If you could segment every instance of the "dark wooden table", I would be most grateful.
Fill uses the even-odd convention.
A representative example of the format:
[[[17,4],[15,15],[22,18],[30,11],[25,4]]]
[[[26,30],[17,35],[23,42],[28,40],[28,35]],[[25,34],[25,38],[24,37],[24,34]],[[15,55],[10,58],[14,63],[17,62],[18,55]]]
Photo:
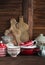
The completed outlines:
[[[45,57],[33,56],[26,56],[22,55],[20,56],[20,55],[15,58],[9,57],[10,56],[6,57],[1,57],[0,60],[0,65],[45,65]]]

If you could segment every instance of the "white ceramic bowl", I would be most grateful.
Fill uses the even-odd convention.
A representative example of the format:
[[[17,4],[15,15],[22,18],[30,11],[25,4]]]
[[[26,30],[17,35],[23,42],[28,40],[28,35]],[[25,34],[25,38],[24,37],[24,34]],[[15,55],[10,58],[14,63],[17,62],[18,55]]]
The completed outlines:
[[[20,52],[20,46],[9,46],[8,48],[7,46],[7,51],[10,56],[13,57],[17,57],[17,56]]]

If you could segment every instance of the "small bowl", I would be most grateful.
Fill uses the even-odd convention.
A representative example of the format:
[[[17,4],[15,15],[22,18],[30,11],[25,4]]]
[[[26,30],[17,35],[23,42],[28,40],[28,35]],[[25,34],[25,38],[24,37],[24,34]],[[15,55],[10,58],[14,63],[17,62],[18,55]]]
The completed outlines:
[[[17,56],[20,52],[20,46],[9,46],[8,48],[7,46],[7,51],[10,56],[13,57],[17,57]]]

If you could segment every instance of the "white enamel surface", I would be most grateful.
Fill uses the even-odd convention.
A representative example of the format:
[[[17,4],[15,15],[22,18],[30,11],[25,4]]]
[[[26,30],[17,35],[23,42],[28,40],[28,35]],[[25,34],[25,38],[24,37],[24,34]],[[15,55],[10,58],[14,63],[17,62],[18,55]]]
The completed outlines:
[[[45,50],[42,50],[42,56],[45,56]]]
[[[21,48],[28,48],[26,49],[30,48],[29,49],[38,47],[35,45],[32,46],[21,46]]]
[[[42,34],[40,34],[35,40],[41,43],[45,43],[45,36]]]
[[[17,57],[17,56],[20,52],[20,46],[15,46],[12,44],[7,44],[7,50],[8,54],[12,57]]]

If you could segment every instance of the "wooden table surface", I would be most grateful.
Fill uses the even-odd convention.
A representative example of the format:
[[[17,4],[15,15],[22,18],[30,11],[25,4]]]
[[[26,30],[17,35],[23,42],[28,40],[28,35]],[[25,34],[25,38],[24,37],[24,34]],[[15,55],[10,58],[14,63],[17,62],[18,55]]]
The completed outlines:
[[[26,56],[22,55],[20,56],[20,55],[15,58],[9,57],[10,56],[6,57],[1,57],[0,60],[0,65],[45,65],[45,57],[33,56]]]

